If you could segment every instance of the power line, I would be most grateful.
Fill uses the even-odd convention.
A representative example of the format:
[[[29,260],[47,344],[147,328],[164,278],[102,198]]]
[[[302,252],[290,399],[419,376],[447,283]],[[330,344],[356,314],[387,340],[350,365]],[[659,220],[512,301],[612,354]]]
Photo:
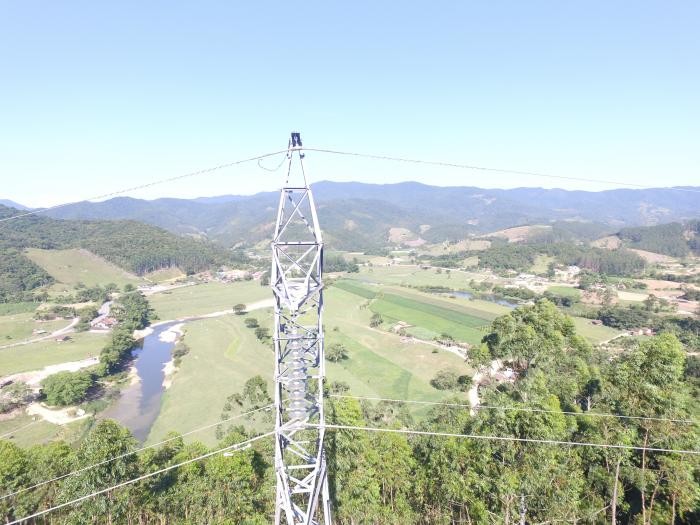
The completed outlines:
[[[23,488],[7,494],[0,496],[0,501],[13,496],[74,475],[123,458],[137,453],[181,438],[219,425],[272,407],[274,405],[270,404],[265,406],[240,414],[231,417],[187,432],[141,448],[125,453],[116,456],[53,478],[48,480],[42,481],[31,486]]]
[[[584,182],[588,182],[629,187],[643,189],[652,189],[647,186],[631,183],[601,179],[568,176],[549,174],[537,172],[480,166],[450,162],[398,157],[388,155],[372,154],[317,148],[304,148],[304,151],[308,151],[331,154],[397,162],[455,168],[521,175]],[[687,188],[677,187],[669,187],[664,189],[694,193],[700,193],[700,191]]]
[[[557,410],[553,410],[525,407],[515,407],[484,405],[478,405],[474,407],[468,404],[424,401],[392,399],[377,397],[354,396],[335,394],[331,394],[330,397],[356,399],[361,400],[380,401],[441,406],[462,407],[477,410],[498,410],[561,414],[576,416],[590,417],[601,417],[625,419],[667,422],[689,424],[697,423],[697,421],[690,419],[680,419],[640,416],[630,416],[608,413],[584,412],[580,412]]]
[[[241,442],[222,448],[176,464],[161,469],[138,477],[89,494],[54,506],[37,512],[31,515],[10,522],[6,525],[15,525],[46,514],[64,507],[76,504],[91,498],[117,489],[146,479],[151,477],[180,467],[227,451],[240,449],[256,441],[274,434],[274,432],[269,432]]]
[[[493,436],[469,434],[464,434],[406,429],[397,429],[344,425],[330,424],[326,424],[324,428],[328,430],[358,430],[374,432],[384,432],[400,434],[422,435],[442,437],[450,437],[480,440],[507,441],[557,445],[577,446],[599,448],[608,448],[630,450],[653,452],[663,452],[694,455],[700,455],[700,451],[694,450],[672,449],[615,444],[554,440],[530,438],[520,438],[508,436]],[[307,424],[307,426],[313,427],[317,427],[320,425]]]
[[[108,193],[91,197],[77,201],[65,203],[45,208],[29,211],[12,216],[0,219],[0,223],[61,208],[82,202],[94,200],[100,200],[147,188],[158,185],[172,182],[187,178],[210,173],[219,170],[249,162],[263,159],[280,154],[286,154],[288,150],[281,150],[235,161],[204,169],[147,183]]]

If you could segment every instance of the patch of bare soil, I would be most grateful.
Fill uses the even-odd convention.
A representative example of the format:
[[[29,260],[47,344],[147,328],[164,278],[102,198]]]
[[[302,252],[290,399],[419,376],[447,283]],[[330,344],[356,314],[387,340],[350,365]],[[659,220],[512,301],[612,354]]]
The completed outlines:
[[[532,225],[528,226],[522,226],[504,229],[489,234],[486,236],[504,238],[508,240],[508,242],[521,242],[527,240],[537,234],[550,230],[552,226],[544,225]]]

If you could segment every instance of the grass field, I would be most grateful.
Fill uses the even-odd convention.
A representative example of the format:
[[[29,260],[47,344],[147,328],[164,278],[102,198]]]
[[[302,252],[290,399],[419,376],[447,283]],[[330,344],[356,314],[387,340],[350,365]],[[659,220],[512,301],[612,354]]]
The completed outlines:
[[[590,341],[594,343],[598,343],[609,340],[621,333],[620,331],[612,328],[600,325],[593,325],[589,319],[574,317],[573,318],[577,333],[585,337]]]
[[[569,298],[580,300],[581,296],[581,291],[576,288],[565,286],[548,286],[547,290],[557,295],[564,297],[571,297]]]
[[[340,362],[327,364],[327,375],[329,380],[344,381],[350,385],[351,392],[357,395],[378,396],[398,399],[439,400],[451,394],[434,389],[429,383],[437,371],[448,367],[462,374],[471,372],[460,357],[444,351],[433,353],[434,347],[422,344],[403,343],[398,335],[370,329],[368,325],[372,312],[366,308],[361,310],[360,305],[365,300],[356,295],[338,288],[331,288],[326,296],[326,310],[325,319],[327,344],[339,342],[347,346],[351,358]]]
[[[19,446],[26,447],[51,441],[60,439],[69,442],[73,442],[81,438],[85,431],[91,423],[90,419],[81,420],[62,426],[53,424],[45,421],[40,418],[33,419],[33,417],[25,414],[22,414],[10,420],[0,421],[0,439],[11,441]]]
[[[205,314],[232,308],[236,303],[248,303],[268,298],[272,295],[268,287],[260,286],[259,281],[241,281],[232,283],[213,282],[180,288],[167,292],[155,294],[147,298],[161,320],[177,319],[182,317]]]
[[[4,349],[0,349],[0,376],[41,369],[45,366],[84,359],[98,354],[108,339],[108,335],[85,332],[70,335],[71,341],[59,343],[53,339]]]
[[[160,413],[151,430],[148,441],[153,442],[162,438],[171,430],[185,432],[201,426],[219,421],[226,397],[241,390],[245,381],[258,373],[269,380],[273,369],[273,351],[255,338],[253,330],[245,328],[242,315],[217,318],[195,321],[185,325],[185,343],[192,349],[183,358],[172,385],[164,394]],[[199,440],[210,444],[215,442],[215,428],[192,435],[192,440]],[[257,311],[261,324],[264,316]]]
[[[33,329],[39,329],[47,331],[49,333],[69,324],[69,320],[61,320],[41,322],[33,320],[33,313],[20,313],[10,315],[0,316],[0,346],[20,341],[31,338]]]
[[[270,386],[273,367],[273,354],[269,346],[261,344],[254,336],[254,331],[244,326],[245,316],[227,316],[191,322],[185,325],[185,341],[191,350],[182,360],[171,387],[164,395],[160,414],[151,431],[148,441],[154,442],[173,430],[184,432],[219,420],[226,396],[241,391],[246,380],[258,374],[264,377]],[[342,343],[349,349],[350,358],[339,363],[327,363],[327,381],[345,381],[355,395],[424,400],[440,400],[452,394],[434,389],[429,383],[437,371],[444,368],[452,368],[462,374],[471,372],[459,357],[443,351],[433,353],[434,347],[421,344],[402,343],[399,336],[368,328],[371,311],[360,308],[363,297],[332,287],[325,295],[326,306],[324,322],[326,326],[326,344]],[[268,309],[252,313],[262,326],[272,327],[272,314]],[[213,428],[189,437],[212,444],[215,440],[215,429]],[[413,413],[422,414],[426,409],[418,409]]]
[[[46,250],[30,248],[26,250],[27,257],[46,270],[59,283],[52,286],[52,291],[58,292],[69,291],[79,282],[88,286],[103,285],[110,283],[114,283],[121,287],[128,283],[136,285],[143,282],[140,278],[120,268],[85,250],[78,249],[56,250]]]
[[[555,258],[554,257],[541,254],[536,256],[535,261],[531,268],[530,267],[530,272],[536,274],[543,274],[547,271],[549,263],[554,262]]]
[[[347,276],[353,279],[358,280],[388,284],[419,286],[441,286],[456,289],[466,289],[470,280],[474,278],[479,280],[484,277],[475,273],[452,269],[449,274],[445,269],[438,273],[436,269],[422,269],[413,265],[400,266],[384,266],[362,267],[360,273]]]
[[[457,340],[473,343],[478,343],[482,338],[488,325],[498,315],[491,311],[465,305],[446,298],[440,298],[407,290],[384,287],[375,291],[370,287],[347,281],[339,281],[334,287],[356,295],[365,299],[373,299],[370,308],[372,312],[382,315],[387,325],[402,321],[414,326],[406,331],[423,339],[431,339],[442,334],[448,334]]]
[[[39,304],[31,302],[24,302],[22,303],[0,303],[0,316],[12,315],[17,314],[23,313],[34,312]]]
[[[182,271],[175,267],[173,268],[169,268],[163,269],[148,273],[144,277],[145,280],[157,283],[175,280],[186,276]]]

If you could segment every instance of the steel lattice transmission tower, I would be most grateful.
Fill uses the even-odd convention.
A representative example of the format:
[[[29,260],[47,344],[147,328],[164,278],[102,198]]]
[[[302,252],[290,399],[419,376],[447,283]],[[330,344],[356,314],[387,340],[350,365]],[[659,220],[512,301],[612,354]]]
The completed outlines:
[[[272,263],[270,283],[275,300],[274,325],[275,381],[275,466],[277,482],[275,524],[330,525],[331,521],[324,440],[323,384],[325,373],[322,315],[323,311],[323,243],[312,193],[304,172],[302,145],[299,133],[292,133],[288,153],[288,167],[285,183],[281,189],[279,205],[272,244]]]

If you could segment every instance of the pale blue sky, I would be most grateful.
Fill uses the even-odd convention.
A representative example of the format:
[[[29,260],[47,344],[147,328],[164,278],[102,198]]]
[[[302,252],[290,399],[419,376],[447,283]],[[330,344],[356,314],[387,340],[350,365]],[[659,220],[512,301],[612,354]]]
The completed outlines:
[[[0,196],[36,206],[72,200],[285,147],[289,130],[301,129],[306,145],[399,155],[621,181],[652,186],[700,184],[700,1],[648,1],[328,2],[94,2],[25,0],[0,2]],[[311,178],[379,182],[414,180],[433,184],[496,187],[533,186],[604,189],[608,186],[522,177],[405,166],[308,154]],[[251,166],[135,193],[134,197],[194,196],[263,191],[277,187],[280,177]]]

